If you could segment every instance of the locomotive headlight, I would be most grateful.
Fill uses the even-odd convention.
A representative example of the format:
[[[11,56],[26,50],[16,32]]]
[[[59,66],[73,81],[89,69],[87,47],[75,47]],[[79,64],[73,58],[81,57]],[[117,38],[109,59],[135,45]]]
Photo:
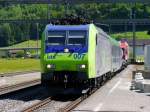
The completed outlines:
[[[65,48],[64,51],[66,53],[70,52],[69,51],[69,49]]]
[[[81,69],[85,69],[87,67],[85,66],[87,65],[84,64],[80,65],[80,67]]]
[[[48,64],[47,67],[49,69],[54,69],[55,67],[56,66],[52,64]]]
[[[140,63],[141,62],[138,58],[136,61],[136,62]]]

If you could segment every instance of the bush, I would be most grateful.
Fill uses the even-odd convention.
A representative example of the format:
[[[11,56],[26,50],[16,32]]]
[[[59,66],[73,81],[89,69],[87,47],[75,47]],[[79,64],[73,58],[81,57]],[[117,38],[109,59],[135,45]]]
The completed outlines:
[[[148,30],[147,34],[150,35],[150,30]]]
[[[0,58],[7,58],[7,56],[3,56]]]

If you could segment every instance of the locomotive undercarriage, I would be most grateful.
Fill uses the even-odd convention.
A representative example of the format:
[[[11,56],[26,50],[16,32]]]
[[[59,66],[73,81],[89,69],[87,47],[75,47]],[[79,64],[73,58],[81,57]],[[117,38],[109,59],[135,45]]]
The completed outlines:
[[[52,84],[53,85],[57,86],[61,86],[65,88],[73,88],[71,87],[77,88],[81,86],[81,85],[85,85],[86,84],[88,80],[87,80],[88,78],[85,72],[76,72],[64,71],[56,72],[56,71],[52,73],[42,74],[42,81],[43,83],[47,82]]]
[[[59,86],[63,86],[65,88],[87,88],[88,84],[87,86],[88,78],[85,72],[72,72],[68,71],[70,72],[66,71],[62,71],[64,72],[54,72],[53,79],[54,83]]]
[[[98,88],[104,84],[107,80],[111,79],[112,75],[113,76],[111,72],[109,72],[101,76],[94,78],[88,79],[87,75],[84,73],[83,72],[81,77],[81,73],[75,72],[68,72],[64,71],[62,72],[54,72],[53,75],[49,75],[50,77],[45,78],[46,80],[43,80],[42,78],[42,83],[46,84],[44,83],[48,82],[49,84],[47,85],[52,85],[58,87],[58,86],[63,88],[66,89],[72,88],[80,90],[88,90],[89,93],[93,88]],[[46,76],[49,74],[44,74],[41,76]],[[50,80],[47,80],[48,78]]]

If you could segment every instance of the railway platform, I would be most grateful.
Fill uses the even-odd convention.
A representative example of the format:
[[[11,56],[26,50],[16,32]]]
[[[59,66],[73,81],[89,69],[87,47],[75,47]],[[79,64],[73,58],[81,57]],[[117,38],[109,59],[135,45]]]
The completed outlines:
[[[31,73],[24,73],[20,74],[22,73],[15,75],[10,76],[12,75],[1,77],[0,78],[0,87],[2,87],[14,85],[19,84],[24,82],[28,82],[42,78],[41,77],[41,76],[40,72],[35,72]]]
[[[102,87],[88,98],[79,105],[72,111],[75,112],[150,112],[150,94],[148,94],[133,90],[131,90],[132,83],[132,71],[136,70],[137,69],[143,69],[143,66],[139,65],[129,65],[127,68],[118,74],[111,80]]]

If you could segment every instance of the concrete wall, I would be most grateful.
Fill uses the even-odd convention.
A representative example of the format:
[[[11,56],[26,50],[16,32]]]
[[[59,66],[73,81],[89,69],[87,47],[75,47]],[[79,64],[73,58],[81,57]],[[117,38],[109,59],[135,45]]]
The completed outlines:
[[[146,79],[150,79],[150,71],[147,71],[143,70],[145,71],[141,70],[136,70],[138,71],[133,71],[132,75],[132,79],[136,78],[135,77],[135,74],[139,72],[141,72],[145,80]]]

